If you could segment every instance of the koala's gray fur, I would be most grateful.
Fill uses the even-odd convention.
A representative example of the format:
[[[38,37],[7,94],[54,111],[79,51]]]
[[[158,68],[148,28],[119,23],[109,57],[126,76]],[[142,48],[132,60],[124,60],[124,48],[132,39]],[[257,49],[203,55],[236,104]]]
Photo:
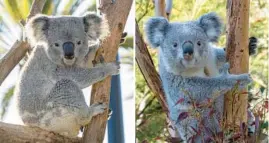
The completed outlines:
[[[92,117],[103,112],[107,107],[104,103],[93,104],[89,108],[86,103],[81,89],[89,86],[101,80],[110,75],[114,75],[119,73],[119,64],[115,62],[100,64],[90,68],[84,68],[80,66],[86,55],[90,51],[88,43],[94,43],[105,37],[109,32],[106,20],[98,16],[94,13],[89,13],[82,17],[64,16],[50,16],[40,15],[36,16],[29,21],[26,26],[27,36],[34,48],[23,68],[14,93],[18,95],[19,113],[24,123],[30,126],[37,126],[47,130],[56,132],[71,137],[76,137],[79,131],[80,127],[89,123]],[[63,48],[66,43],[73,44],[73,56],[65,55],[67,51]]]
[[[184,22],[168,22],[165,18],[159,17],[150,18],[145,25],[145,31],[147,40],[151,47],[159,47],[159,71],[169,107],[170,118],[175,124],[181,138],[186,141],[193,137],[194,142],[201,142],[203,136],[204,140],[212,136],[220,131],[219,123],[222,118],[223,110],[223,98],[222,94],[228,90],[233,88],[238,81],[240,81],[239,87],[242,88],[246,86],[251,80],[249,74],[231,75],[227,73],[228,65],[223,65],[226,61],[224,50],[213,46],[210,42],[216,42],[221,32],[221,23],[218,17],[215,13],[209,13],[202,16],[197,20]],[[192,103],[207,103],[208,98],[215,101],[213,107],[216,113],[212,116],[209,116],[211,109],[207,108],[198,108],[194,110]],[[191,58],[187,60],[184,54],[184,44],[189,42],[193,44],[193,54]],[[198,120],[191,115],[191,113],[199,114],[203,122],[204,128],[200,126]],[[212,77],[207,77],[204,72],[205,66],[210,70]],[[202,134],[199,135],[195,133],[200,129]],[[219,74],[219,70],[224,70],[223,74]],[[184,112],[188,112],[188,115],[184,117]],[[181,103],[177,104],[180,99],[183,99]],[[219,93],[219,97],[215,95]]]

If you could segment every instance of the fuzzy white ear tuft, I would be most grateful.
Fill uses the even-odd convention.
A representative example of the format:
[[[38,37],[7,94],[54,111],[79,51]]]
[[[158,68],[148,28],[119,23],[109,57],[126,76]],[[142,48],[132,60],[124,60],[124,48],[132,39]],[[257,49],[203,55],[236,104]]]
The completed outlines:
[[[25,27],[26,27],[26,36],[30,42],[30,43],[33,47],[37,42],[44,41],[46,40],[46,36],[49,25],[49,17],[44,15],[36,15],[28,21]]]
[[[217,14],[212,12],[201,16],[198,20],[199,27],[200,25],[204,30],[208,37],[211,42],[216,42],[218,39],[221,33],[222,23],[220,19],[217,15]]]
[[[85,27],[85,31],[91,39],[95,40],[99,39],[103,39],[107,37],[108,36],[110,32],[109,31],[109,26],[106,18],[105,17],[105,16],[102,17],[97,15],[97,14],[93,12],[89,12],[84,15],[86,16],[83,16],[83,22]]]
[[[152,17],[154,18],[150,18],[145,24],[145,28],[144,26],[147,42],[151,45],[152,48],[156,48],[160,46],[165,37],[167,27],[169,26],[169,22],[165,18],[161,17]]]

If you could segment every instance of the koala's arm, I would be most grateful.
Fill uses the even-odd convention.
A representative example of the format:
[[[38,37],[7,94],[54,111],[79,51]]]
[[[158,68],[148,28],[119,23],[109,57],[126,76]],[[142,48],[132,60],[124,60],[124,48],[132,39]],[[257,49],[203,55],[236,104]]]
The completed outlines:
[[[74,67],[69,68],[59,67],[56,69],[56,73],[55,75],[58,80],[63,79],[69,79],[73,81],[78,84],[80,88],[85,88],[97,82],[102,80],[108,76],[113,75],[115,75],[119,73],[119,63],[113,62],[111,63],[107,63],[96,65],[96,66],[89,69],[84,68]]]
[[[226,54],[225,50],[226,50],[225,48],[221,49],[223,48],[217,48],[213,47],[213,50],[216,56],[217,64],[218,67],[222,67],[223,65],[223,64],[227,62],[226,59]],[[256,37],[250,37],[249,40],[249,46],[248,44],[249,51],[249,55],[254,55],[256,52],[257,47],[257,43],[258,41]]]
[[[192,85],[192,89],[199,89],[204,90],[202,89],[210,90],[217,89],[215,90],[223,91],[231,89],[235,86],[238,81],[239,81],[239,88],[244,88],[247,84],[251,82],[251,79],[249,74],[245,74],[235,75],[226,74],[222,76],[212,77],[191,77],[186,79],[187,85]]]

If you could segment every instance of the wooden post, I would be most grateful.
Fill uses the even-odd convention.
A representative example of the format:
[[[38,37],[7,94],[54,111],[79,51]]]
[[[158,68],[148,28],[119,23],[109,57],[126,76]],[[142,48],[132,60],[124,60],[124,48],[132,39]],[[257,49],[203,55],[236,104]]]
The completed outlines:
[[[100,9],[99,7],[100,12],[106,16],[110,30],[110,34],[103,42],[101,46],[103,53],[97,52],[103,55],[102,57],[104,57],[106,62],[110,62],[115,61],[116,56],[122,33],[124,29],[127,19],[133,0],[117,0],[112,3],[111,4],[111,0],[100,0]],[[83,136],[82,143],[102,143],[104,138],[108,114],[107,110],[104,114],[94,117],[88,126],[86,126]],[[111,76],[104,80],[93,85],[91,95],[91,104],[99,102],[105,103],[109,106]],[[96,61],[100,61],[99,59],[95,59]],[[97,55],[96,57],[98,58],[101,57]]]
[[[230,73],[237,74],[248,73],[249,65],[248,37],[249,19],[249,0],[227,0],[227,20],[228,20],[226,32],[227,36],[227,59],[230,64]],[[224,116],[224,122],[226,125],[230,125],[234,124],[239,125],[241,121],[241,123],[247,123],[247,112],[248,98],[246,94],[238,96],[238,100],[236,103],[232,104],[233,98],[237,98],[227,94],[225,97]]]

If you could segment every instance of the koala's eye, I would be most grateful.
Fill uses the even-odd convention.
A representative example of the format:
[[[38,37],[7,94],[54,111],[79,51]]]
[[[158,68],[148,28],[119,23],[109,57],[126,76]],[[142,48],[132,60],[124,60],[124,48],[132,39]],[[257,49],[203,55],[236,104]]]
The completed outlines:
[[[177,47],[178,44],[175,42],[173,45],[173,47]]]
[[[78,40],[77,45],[80,45],[81,43],[81,41],[79,41]]]
[[[57,47],[59,47],[59,44],[57,43],[53,44]]]
[[[201,46],[201,42],[199,40],[197,43],[198,46]]]

